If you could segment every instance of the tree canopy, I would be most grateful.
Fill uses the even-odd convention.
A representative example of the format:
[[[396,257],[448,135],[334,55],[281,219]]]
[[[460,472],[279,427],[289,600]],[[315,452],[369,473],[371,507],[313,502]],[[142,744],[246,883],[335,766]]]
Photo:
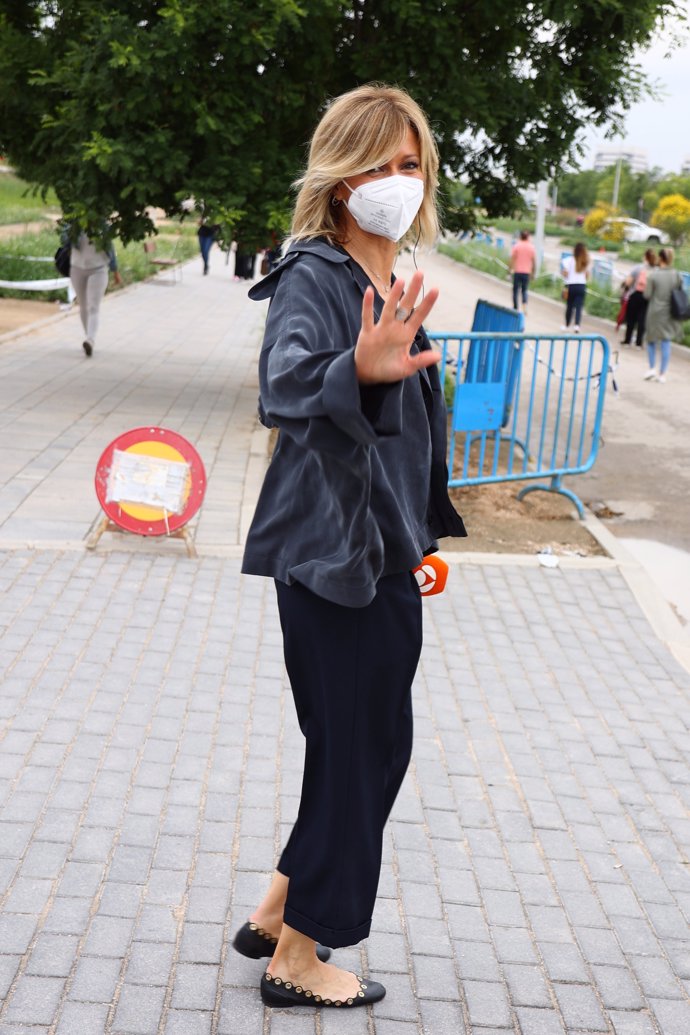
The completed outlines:
[[[327,99],[366,81],[383,81],[406,87],[429,114],[447,177],[462,178],[490,215],[514,209],[516,189],[547,177],[574,155],[584,126],[620,125],[625,110],[647,88],[635,58],[665,20],[683,16],[679,0],[580,0],[536,0],[524,6],[501,0],[488,4],[473,0],[150,0],[5,0],[0,19],[0,147],[24,179],[43,188],[54,187],[66,213],[91,228],[115,212],[115,231],[126,241],[151,232],[148,205],[178,213],[182,198],[193,195],[211,215],[248,243],[265,244],[268,232],[286,229],[290,186],[303,166],[309,137]],[[458,226],[467,218],[462,204],[450,203],[446,219]]]

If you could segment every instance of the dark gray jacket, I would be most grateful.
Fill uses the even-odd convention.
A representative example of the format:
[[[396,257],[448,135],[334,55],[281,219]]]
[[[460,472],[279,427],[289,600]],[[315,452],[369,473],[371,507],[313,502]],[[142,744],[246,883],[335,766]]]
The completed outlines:
[[[380,576],[406,571],[418,565],[423,555],[437,548],[436,537],[467,534],[447,495],[446,440],[446,409],[436,366],[396,384],[362,387],[356,379],[353,350],[360,330],[363,292],[371,281],[346,252],[319,239],[294,243],[279,266],[248,293],[253,300],[271,299],[260,363],[260,413],[264,424],[281,429],[247,540],[242,569],[244,573],[271,576],[287,583],[298,581],[325,599],[356,608],[372,602]],[[430,348],[423,330],[412,348]],[[383,303],[377,298],[375,304],[377,315]]]

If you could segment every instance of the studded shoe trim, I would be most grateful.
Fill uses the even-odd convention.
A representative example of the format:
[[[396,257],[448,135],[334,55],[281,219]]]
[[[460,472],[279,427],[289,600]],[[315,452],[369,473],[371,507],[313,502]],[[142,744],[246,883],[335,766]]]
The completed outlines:
[[[249,925],[249,929],[254,933],[263,938],[271,944],[276,945],[279,939],[271,935],[263,929],[259,927],[250,921]]]
[[[267,982],[278,987],[283,987],[305,997],[305,999],[310,1000],[316,1003],[323,1003],[324,1006],[347,1007],[353,1006],[355,1002],[355,998],[364,998],[365,992],[368,986],[359,976],[357,976],[360,986],[356,997],[351,997],[344,1001],[338,1000],[334,1001],[328,998],[323,998],[309,989],[305,989],[299,985],[294,985],[288,981],[283,981],[280,977],[273,978],[267,970],[264,976]]]

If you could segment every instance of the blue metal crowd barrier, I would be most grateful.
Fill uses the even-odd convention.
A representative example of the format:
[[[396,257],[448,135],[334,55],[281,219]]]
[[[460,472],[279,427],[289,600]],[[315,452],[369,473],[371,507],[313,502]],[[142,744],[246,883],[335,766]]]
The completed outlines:
[[[587,472],[595,462],[598,450],[610,356],[608,341],[598,335],[539,335],[511,332],[500,333],[493,330],[482,332],[428,334],[442,352],[442,379],[451,378],[453,399],[449,455],[449,486],[475,485],[507,481],[550,479],[550,483],[529,485],[518,494],[519,499],[538,489],[557,492],[570,499],[584,518],[584,507],[576,494],[562,484],[563,477]]]

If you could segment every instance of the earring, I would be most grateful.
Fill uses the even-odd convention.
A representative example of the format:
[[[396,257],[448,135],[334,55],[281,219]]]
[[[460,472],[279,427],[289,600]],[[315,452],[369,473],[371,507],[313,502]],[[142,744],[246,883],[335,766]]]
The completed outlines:
[[[334,194],[332,197],[331,195],[330,203],[333,208],[338,207],[341,203],[340,199],[338,199]]]

